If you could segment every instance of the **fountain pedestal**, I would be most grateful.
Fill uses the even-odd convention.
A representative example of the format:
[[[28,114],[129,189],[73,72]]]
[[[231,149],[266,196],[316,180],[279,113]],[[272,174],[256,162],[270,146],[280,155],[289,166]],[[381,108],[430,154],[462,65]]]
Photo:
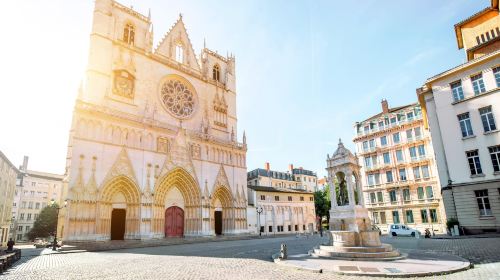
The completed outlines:
[[[372,260],[377,259],[390,260],[404,257],[390,245],[380,243],[380,234],[378,230],[372,230],[371,222],[368,214],[368,210],[363,206],[364,202],[361,186],[359,180],[359,166],[357,162],[357,158],[339,141],[338,148],[332,156],[327,156],[327,169],[329,177],[331,204],[329,228],[330,239],[328,243],[315,248],[309,253],[313,256],[344,259],[365,260]]]
[[[310,254],[316,257],[340,259],[359,260],[392,260],[404,258],[399,251],[393,249],[391,245],[381,243],[379,230],[371,230],[370,220],[366,208],[359,205],[348,205],[344,206],[336,206],[330,211],[331,215],[329,237],[328,243],[313,249]]]

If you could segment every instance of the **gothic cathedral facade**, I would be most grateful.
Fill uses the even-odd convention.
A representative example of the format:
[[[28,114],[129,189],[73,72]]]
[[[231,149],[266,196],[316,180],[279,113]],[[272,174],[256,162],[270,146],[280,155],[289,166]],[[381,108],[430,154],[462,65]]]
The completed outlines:
[[[154,49],[152,19],[112,0],[96,0],[93,18],[87,71],[76,101],[69,138],[64,195],[67,199],[67,206],[60,211],[59,234],[66,241],[76,240],[153,239],[174,236],[207,236],[219,234],[239,234],[248,233],[246,189],[246,141],[244,132],[242,142],[238,142],[235,75],[235,58],[231,56],[224,57],[204,47],[197,58],[195,54],[181,16]]]

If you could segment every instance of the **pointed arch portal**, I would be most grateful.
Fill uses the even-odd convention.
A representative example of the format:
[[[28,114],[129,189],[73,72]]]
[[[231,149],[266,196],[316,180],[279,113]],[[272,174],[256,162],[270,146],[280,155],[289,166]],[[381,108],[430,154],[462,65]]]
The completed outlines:
[[[212,196],[211,203],[210,208],[211,206],[212,228],[214,229],[214,233],[217,235],[225,234],[234,231],[235,227],[234,218],[234,201],[230,191],[227,187],[218,185]]]
[[[98,213],[99,217],[97,225],[97,234],[102,235],[105,239],[118,240],[139,238],[140,230],[140,212],[139,208],[140,202],[140,192],[135,182],[126,176],[122,175],[114,178],[105,184],[101,191],[97,205]]]
[[[162,177],[159,181],[154,193],[153,208],[153,231],[157,237],[169,236],[178,236],[195,235],[201,233],[201,196],[198,184],[194,178],[184,169],[177,167]],[[174,205],[167,208],[166,201],[170,191],[175,188],[181,193],[183,201],[183,209],[178,205]]]

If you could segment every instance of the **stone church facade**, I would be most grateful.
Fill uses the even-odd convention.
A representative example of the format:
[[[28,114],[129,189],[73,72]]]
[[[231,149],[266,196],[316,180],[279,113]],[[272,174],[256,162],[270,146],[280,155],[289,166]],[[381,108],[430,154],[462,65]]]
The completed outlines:
[[[60,212],[58,233],[65,240],[153,239],[174,236],[206,236],[218,234],[240,234],[248,232],[246,190],[246,142],[244,132],[242,142],[237,141],[238,132],[236,107],[235,60],[233,56],[224,57],[204,47],[196,57],[181,16],[155,48],[153,45],[153,27],[150,16],[143,15],[112,0],[96,0],[94,12],[87,71],[76,101],[69,138],[64,193],[68,203]]]

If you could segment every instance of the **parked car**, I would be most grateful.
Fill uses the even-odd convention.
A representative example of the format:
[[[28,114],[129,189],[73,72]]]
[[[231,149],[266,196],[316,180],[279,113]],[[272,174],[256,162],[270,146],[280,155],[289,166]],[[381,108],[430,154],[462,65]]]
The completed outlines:
[[[411,228],[406,225],[402,224],[391,224],[389,225],[388,226],[388,234],[394,236],[410,236],[414,237],[420,234],[420,232],[418,230],[414,229]]]
[[[48,243],[49,244],[45,238],[35,238],[33,244],[36,248],[43,248],[47,247]]]

